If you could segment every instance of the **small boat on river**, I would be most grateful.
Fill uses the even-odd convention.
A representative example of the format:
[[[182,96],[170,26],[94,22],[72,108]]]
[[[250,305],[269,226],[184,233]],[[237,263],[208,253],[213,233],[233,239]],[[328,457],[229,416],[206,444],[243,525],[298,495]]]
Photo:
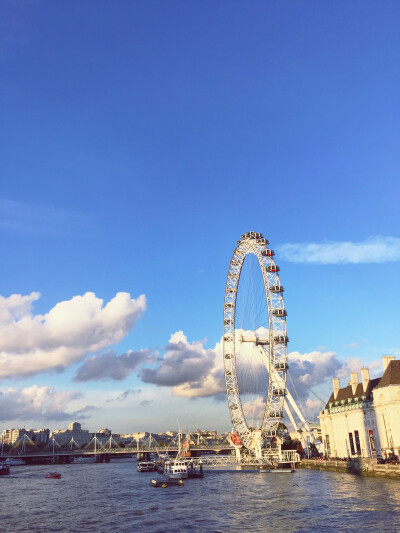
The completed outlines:
[[[61,478],[61,474],[56,472],[50,472],[45,475],[46,480],[47,479],[59,479]]]

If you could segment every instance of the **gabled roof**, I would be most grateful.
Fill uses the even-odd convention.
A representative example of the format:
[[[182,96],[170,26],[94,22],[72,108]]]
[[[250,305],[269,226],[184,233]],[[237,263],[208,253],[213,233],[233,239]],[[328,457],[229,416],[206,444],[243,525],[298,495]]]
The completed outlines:
[[[390,385],[400,385],[400,360],[393,360],[389,362],[389,363],[384,374],[380,380],[377,388],[384,387]]]
[[[329,404],[338,401],[350,399],[359,398],[364,395],[368,397],[375,388],[379,388],[391,385],[400,385],[400,359],[390,361],[382,377],[373,379],[369,381],[366,391],[364,393],[362,383],[358,383],[355,393],[353,394],[351,384],[343,388],[339,389],[336,399],[334,399],[333,391],[329,398],[325,408],[329,408]]]
[[[366,391],[364,393],[362,383],[358,383],[355,394],[353,394],[351,384],[343,388],[339,389],[336,399],[334,399],[333,391],[328,401],[326,407],[327,408],[329,407],[329,403],[342,400],[353,399],[357,397],[359,398],[364,395],[369,396],[374,388],[377,386],[381,378],[376,378],[369,381]]]

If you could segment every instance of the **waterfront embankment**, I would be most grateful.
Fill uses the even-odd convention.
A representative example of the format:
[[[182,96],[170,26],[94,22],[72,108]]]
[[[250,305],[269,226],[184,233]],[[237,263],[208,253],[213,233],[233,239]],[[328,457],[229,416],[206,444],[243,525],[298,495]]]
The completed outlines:
[[[340,460],[331,460],[303,459],[297,466],[297,468],[332,471],[346,473],[344,472],[366,476],[386,477],[400,480],[400,465],[384,464],[378,464],[376,459],[362,458],[356,458],[358,459]]]

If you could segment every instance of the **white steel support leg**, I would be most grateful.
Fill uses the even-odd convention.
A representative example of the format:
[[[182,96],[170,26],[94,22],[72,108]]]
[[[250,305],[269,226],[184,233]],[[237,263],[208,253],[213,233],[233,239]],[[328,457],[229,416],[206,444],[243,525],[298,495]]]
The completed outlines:
[[[235,446],[235,450],[236,462],[239,464],[241,464],[241,448],[237,446]]]
[[[315,440],[313,435],[312,430],[308,422],[304,417],[293,397],[289,391],[286,386],[286,400],[288,400],[284,402],[284,407],[285,411],[288,415],[290,420],[294,427],[297,431],[299,433],[298,425],[295,421],[289,407],[288,403],[289,403],[305,427],[308,431],[310,435],[310,439],[315,445]],[[264,357],[267,368],[269,371],[269,358],[267,354],[262,347],[263,346],[258,346],[260,352]],[[273,379],[279,383],[282,382],[283,383],[279,375],[275,370],[276,369],[271,369]],[[308,447],[304,438],[299,435],[303,446],[307,451],[308,456]]]

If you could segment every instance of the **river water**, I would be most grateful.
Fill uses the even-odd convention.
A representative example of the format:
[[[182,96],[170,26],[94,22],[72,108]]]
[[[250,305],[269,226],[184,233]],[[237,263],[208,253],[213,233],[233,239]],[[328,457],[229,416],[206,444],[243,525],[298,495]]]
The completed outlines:
[[[95,532],[99,533],[140,532],[248,532],[340,532],[344,531],[371,532],[400,532],[400,481],[375,478],[364,478],[346,474],[307,470],[298,470],[293,474],[261,474],[256,471],[206,471],[203,479],[186,480],[183,487],[154,488],[149,486],[150,480],[155,477],[155,473],[137,473],[135,460],[116,460],[108,464],[84,464],[58,465],[54,468],[63,475],[60,480],[43,478],[50,466],[12,466],[11,476],[0,476],[0,530],[10,532]]]

